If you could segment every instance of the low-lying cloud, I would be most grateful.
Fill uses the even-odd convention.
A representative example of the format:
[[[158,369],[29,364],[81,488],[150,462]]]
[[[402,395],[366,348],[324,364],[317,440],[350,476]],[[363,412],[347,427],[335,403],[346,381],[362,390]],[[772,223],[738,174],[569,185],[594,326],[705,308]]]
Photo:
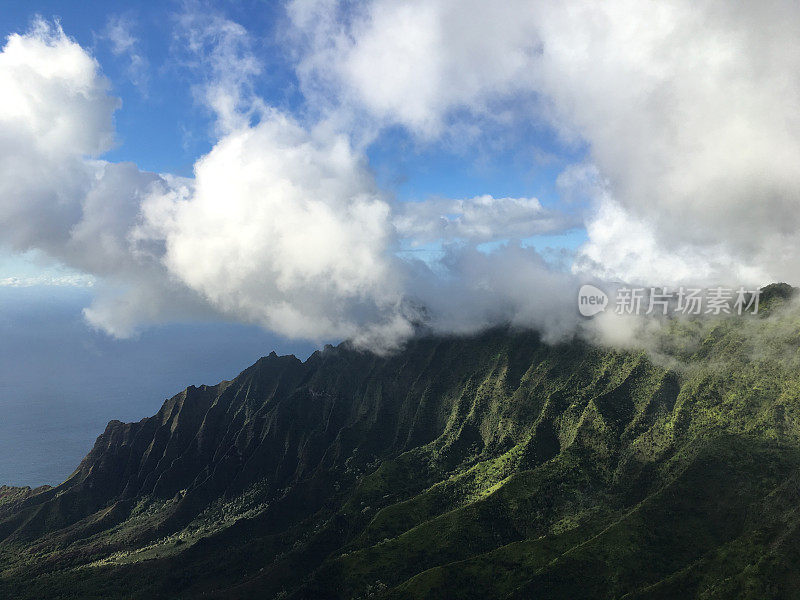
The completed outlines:
[[[110,163],[100,158],[114,141],[113,114],[119,106],[96,60],[57,26],[38,20],[28,33],[11,35],[0,56],[0,244],[19,252],[34,249],[97,280],[95,301],[84,311],[90,324],[126,337],[147,324],[185,318],[224,318],[259,324],[284,335],[318,341],[346,338],[375,349],[393,348],[423,323],[437,331],[469,331],[499,323],[539,328],[552,340],[576,331],[575,290],[588,276],[659,284],[735,281],[754,286],[775,279],[799,279],[795,248],[800,200],[800,124],[795,112],[800,99],[800,9],[790,1],[741,6],[720,2],[644,4],[630,1],[507,3],[378,0],[348,8],[323,0],[296,0],[287,6],[291,31],[285,36],[309,110],[300,117],[267,105],[254,91],[261,68],[244,27],[215,15],[188,13],[177,21],[192,67],[207,74],[194,94],[215,115],[214,147],[196,162],[192,178],[145,172],[130,163]],[[586,148],[586,157],[562,173],[564,199],[558,209],[536,199],[481,196],[400,203],[378,186],[366,158],[366,145],[386,127],[403,127],[421,144],[446,143],[450,130],[508,127],[531,122],[547,127],[566,144]],[[569,272],[555,267],[523,242],[531,236],[565,232],[584,221],[588,235]],[[401,249],[434,244],[439,250],[424,261],[404,258]]]

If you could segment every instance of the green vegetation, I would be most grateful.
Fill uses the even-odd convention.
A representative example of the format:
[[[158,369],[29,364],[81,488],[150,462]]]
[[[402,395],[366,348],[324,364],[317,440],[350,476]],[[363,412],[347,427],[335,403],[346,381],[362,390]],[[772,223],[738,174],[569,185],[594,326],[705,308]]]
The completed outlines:
[[[379,357],[340,346],[317,353],[305,362],[272,354],[220,386],[190,388],[166,402],[157,415],[134,424],[111,423],[73,475],[56,488],[0,488],[0,597],[21,599],[284,598],[333,599],[484,598],[784,598],[800,596],[800,502],[800,316],[787,287],[769,287],[759,316],[667,321],[647,342],[648,351],[619,351],[590,346],[578,340],[546,346],[532,333],[501,329],[468,338],[419,337],[395,356]]]

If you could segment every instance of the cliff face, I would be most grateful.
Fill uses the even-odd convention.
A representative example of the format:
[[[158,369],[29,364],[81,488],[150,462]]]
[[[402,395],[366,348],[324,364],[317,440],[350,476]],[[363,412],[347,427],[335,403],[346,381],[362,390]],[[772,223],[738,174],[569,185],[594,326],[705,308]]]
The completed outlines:
[[[76,470],[60,487],[31,490],[0,489],[0,596],[19,598],[396,598],[582,598],[653,597],[784,597],[800,584],[792,566],[800,537],[797,495],[800,490],[800,388],[797,352],[800,328],[792,310],[777,307],[774,315],[750,320],[746,327],[731,318],[708,325],[674,324],[661,340],[657,363],[644,353],[611,351],[576,342],[545,346],[535,334],[498,330],[469,338],[420,338],[395,356],[379,357],[342,346],[313,354],[306,362],[270,354],[229,382],[189,389],[168,400],[155,416],[130,425],[112,421]]]

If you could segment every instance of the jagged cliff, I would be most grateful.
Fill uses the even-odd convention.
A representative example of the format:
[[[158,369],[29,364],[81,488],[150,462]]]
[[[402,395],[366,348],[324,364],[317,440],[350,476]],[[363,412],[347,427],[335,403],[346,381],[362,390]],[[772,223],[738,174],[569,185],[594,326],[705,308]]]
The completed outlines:
[[[546,346],[534,333],[496,330],[468,338],[419,337],[394,356],[380,357],[341,346],[316,353],[306,361],[270,354],[232,380],[212,387],[191,387],[167,401],[155,416],[130,425],[112,421],[76,470],[60,487],[33,489],[0,488],[0,598],[555,598],[792,597],[800,588],[795,566],[800,542],[800,358],[800,319],[783,303],[787,293],[765,297],[766,313],[752,319],[670,324],[651,354],[593,347],[579,341]]]

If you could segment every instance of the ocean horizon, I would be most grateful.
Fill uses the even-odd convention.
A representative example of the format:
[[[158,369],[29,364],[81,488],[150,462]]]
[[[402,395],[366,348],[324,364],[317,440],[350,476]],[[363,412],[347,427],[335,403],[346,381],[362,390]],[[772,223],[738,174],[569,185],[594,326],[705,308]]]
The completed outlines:
[[[0,457],[0,485],[23,486],[55,485],[63,481],[80,463],[110,420],[137,421],[156,413],[164,401],[190,385],[213,384],[232,377],[272,350],[305,358],[315,349],[311,344],[287,341],[253,326],[231,323],[191,323],[160,325],[145,330],[133,339],[117,340],[86,325],[81,312],[91,299],[91,289],[40,286],[29,288],[0,287]]]

